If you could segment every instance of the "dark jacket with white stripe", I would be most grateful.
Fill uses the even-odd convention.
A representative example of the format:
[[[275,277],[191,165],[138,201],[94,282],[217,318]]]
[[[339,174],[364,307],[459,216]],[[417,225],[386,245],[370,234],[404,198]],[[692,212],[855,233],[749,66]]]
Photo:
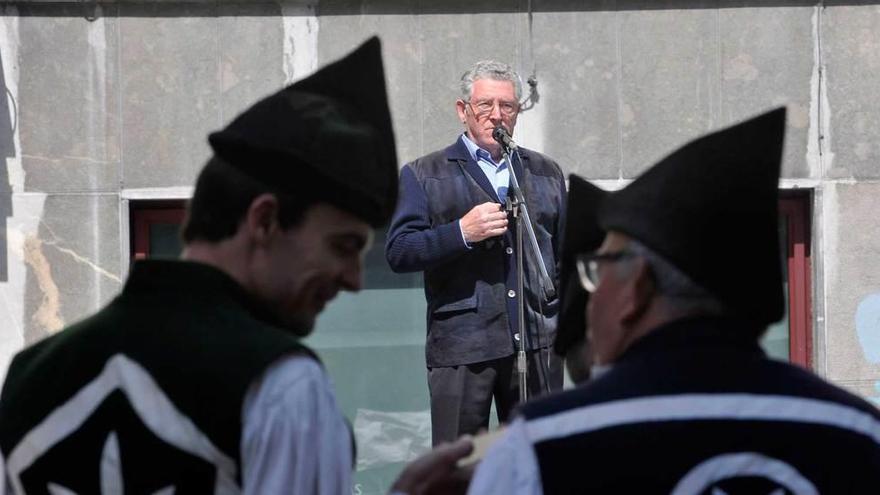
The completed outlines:
[[[487,202],[503,202],[460,138],[453,145],[406,164],[401,171],[399,204],[392,219],[386,243],[386,258],[395,272],[423,271],[427,304],[427,326],[426,359],[428,367],[455,366],[497,359],[514,354],[513,334],[518,332],[515,258],[513,254],[515,229],[512,218],[505,235],[487,239],[468,248],[463,241],[458,221],[475,206]],[[537,152],[520,148],[521,163],[514,158],[513,166],[524,192],[538,243],[548,272],[555,284],[565,195],[564,177],[557,163]],[[529,345],[531,349],[549,347],[555,339],[558,298],[546,302],[540,294],[537,269],[526,256],[526,321],[529,328]]]
[[[226,274],[207,265],[180,261],[145,261],[136,263],[121,295],[98,313],[20,352],[12,362],[0,400],[0,443],[7,476],[15,493],[105,493],[121,481],[127,493],[153,493],[170,486],[180,493],[233,493],[240,490],[241,470],[240,446],[242,405],[248,385],[278,358],[292,351],[315,356],[288,333],[273,324],[274,318]]]
[[[652,332],[627,351],[607,374],[580,388],[523,406],[525,433],[532,446],[544,493],[697,493],[718,494],[755,493],[880,493],[880,414],[872,405],[796,366],[768,359],[754,340],[734,320],[702,319],[676,322]]]

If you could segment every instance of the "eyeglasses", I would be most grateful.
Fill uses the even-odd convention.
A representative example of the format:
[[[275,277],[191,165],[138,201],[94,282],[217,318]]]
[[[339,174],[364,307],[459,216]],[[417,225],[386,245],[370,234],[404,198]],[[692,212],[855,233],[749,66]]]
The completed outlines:
[[[478,118],[483,118],[491,114],[497,104],[502,115],[506,117],[512,116],[518,113],[520,108],[519,104],[516,102],[497,100],[482,100],[475,102],[464,102],[471,107],[473,112]]]
[[[598,268],[600,262],[616,262],[634,256],[634,253],[624,250],[616,252],[599,254],[597,253],[587,253],[579,255],[576,259],[576,265],[581,286],[588,292],[592,293],[596,291],[600,281]]]

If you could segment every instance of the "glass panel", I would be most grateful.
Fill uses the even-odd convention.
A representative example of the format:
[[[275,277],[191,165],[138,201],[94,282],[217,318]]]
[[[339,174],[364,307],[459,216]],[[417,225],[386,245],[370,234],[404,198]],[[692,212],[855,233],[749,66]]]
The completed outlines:
[[[327,307],[318,320],[315,331],[305,342],[318,352],[335,384],[340,407],[353,425],[358,444],[358,458],[353,494],[384,494],[406,462],[430,447],[430,418],[424,355],[426,310],[421,273],[395,274],[389,268],[384,256],[385,232],[377,232],[376,241],[365,257],[365,289],[358,294],[343,293]]]
[[[782,259],[783,275],[783,289],[785,297],[785,311],[783,319],[776,323],[769,326],[767,331],[761,340],[761,346],[770,357],[785,361],[790,361],[789,295],[788,253],[789,249],[789,218],[784,213],[780,213],[779,225],[780,255]]]
[[[177,258],[182,250],[182,245],[179,234],[180,225],[177,223],[151,223],[149,226],[149,258]]]

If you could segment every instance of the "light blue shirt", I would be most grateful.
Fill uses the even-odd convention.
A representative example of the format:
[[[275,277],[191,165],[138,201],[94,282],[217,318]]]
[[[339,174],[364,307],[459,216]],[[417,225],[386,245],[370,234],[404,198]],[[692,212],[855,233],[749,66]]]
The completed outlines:
[[[499,162],[495,162],[489,152],[477,146],[474,142],[470,140],[466,134],[462,134],[461,138],[468,150],[471,156],[477,163],[484,174],[492,185],[498,195],[498,198],[503,202],[507,195],[510,180],[507,160],[503,159]]]
[[[499,162],[495,162],[489,152],[479,147],[463,133],[460,138],[468,150],[471,157],[475,161],[490,183],[501,201],[503,202],[507,196],[510,178],[507,160],[503,159]],[[461,230],[461,224],[459,219],[459,226],[461,233],[462,239],[466,246],[470,247]]]

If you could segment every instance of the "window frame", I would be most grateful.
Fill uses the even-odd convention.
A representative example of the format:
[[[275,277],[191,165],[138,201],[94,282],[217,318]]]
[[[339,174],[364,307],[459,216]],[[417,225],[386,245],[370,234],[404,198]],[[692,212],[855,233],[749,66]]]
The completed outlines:
[[[182,224],[185,217],[185,201],[164,201],[141,201],[130,204],[131,246],[130,259],[134,261],[148,259],[150,254],[150,227],[154,224],[160,223],[167,224]]]

